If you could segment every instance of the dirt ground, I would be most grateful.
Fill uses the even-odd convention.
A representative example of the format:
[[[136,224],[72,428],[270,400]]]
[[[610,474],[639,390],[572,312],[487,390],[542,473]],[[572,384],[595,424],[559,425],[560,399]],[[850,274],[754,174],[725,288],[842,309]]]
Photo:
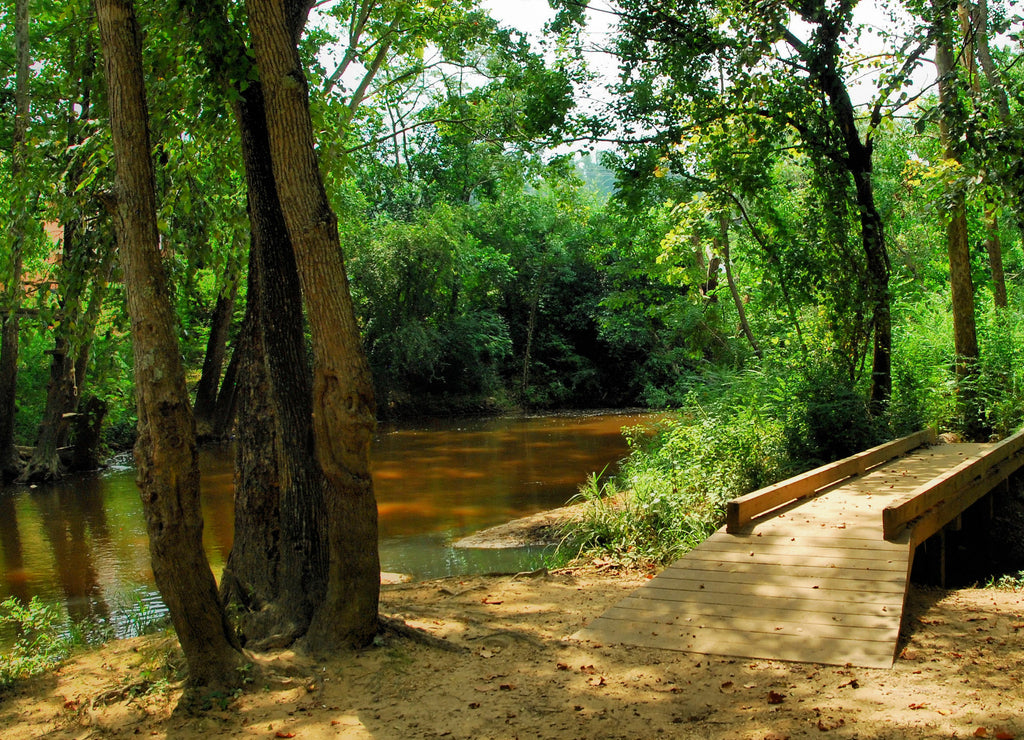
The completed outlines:
[[[475,577],[385,586],[381,610],[442,639],[458,652],[392,635],[371,649],[318,662],[288,651],[256,658],[249,692],[215,700],[211,708],[194,714],[175,710],[181,689],[163,678],[181,660],[172,637],[152,636],[117,642],[75,657],[57,672],[23,684],[0,699],[0,735],[4,738],[114,738],[118,737],[197,738],[691,738],[1024,738],[1024,594],[989,590],[912,590],[898,660],[891,671],[734,659],[574,641],[570,636],[650,575],[593,566],[531,576]]]

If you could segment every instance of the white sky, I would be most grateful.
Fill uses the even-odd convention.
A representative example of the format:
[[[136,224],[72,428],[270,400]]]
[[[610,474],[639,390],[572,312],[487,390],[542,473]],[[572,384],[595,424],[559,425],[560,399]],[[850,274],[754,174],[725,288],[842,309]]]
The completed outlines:
[[[527,32],[535,44],[542,39],[544,24],[552,18],[553,12],[546,0],[483,0],[482,5],[497,19],[504,24]],[[600,12],[600,8],[609,8],[607,0],[593,0],[590,4],[599,10],[588,12],[589,20],[584,38],[591,51],[588,55],[588,60],[593,70],[599,73],[599,79],[595,84],[594,94],[601,96],[600,86],[614,81],[617,73],[617,64],[610,55],[600,53],[595,50],[608,47],[614,20],[613,14]],[[885,27],[890,24],[878,10],[878,0],[863,0],[858,6],[854,21]],[[850,81],[851,93],[856,103],[868,103],[870,96],[876,91],[869,78],[859,83],[855,80]],[[930,83],[935,79],[934,69],[929,57],[915,76],[915,89]],[[864,34],[865,54],[879,42],[871,34]]]

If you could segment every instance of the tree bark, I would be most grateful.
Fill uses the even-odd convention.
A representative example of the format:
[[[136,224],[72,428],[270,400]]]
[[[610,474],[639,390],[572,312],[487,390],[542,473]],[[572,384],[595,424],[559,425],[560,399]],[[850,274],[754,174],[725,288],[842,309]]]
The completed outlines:
[[[297,50],[295,30],[289,22],[295,9],[282,0],[249,0],[246,4],[260,78],[266,98],[266,117],[274,179],[294,251],[312,333],[314,361],[313,412],[316,456],[329,484],[326,497],[330,561],[326,594],[307,632],[307,645],[314,651],[369,643],[378,629],[379,571],[377,513],[369,467],[369,450],[375,428],[375,406],[371,378],[356,322],[335,217],[330,208],[317,164],[306,82]]]
[[[240,686],[242,655],[227,620],[202,543],[203,524],[199,502],[199,473],[194,428],[174,324],[174,317],[159,249],[154,182],[141,55],[141,34],[131,0],[95,0],[105,67],[110,121],[116,163],[117,227],[132,333],[139,435],[135,450],[139,484],[147,526],[154,577],[167,606],[188,665],[189,686],[218,690]]]
[[[16,46],[15,75],[15,114],[12,141],[12,182],[21,192],[15,195],[11,219],[12,247],[5,279],[6,293],[0,315],[0,480],[10,480],[20,474],[21,460],[15,447],[14,430],[16,403],[19,344],[19,325],[18,312],[23,298],[22,279],[22,267],[24,244],[28,215],[28,198],[23,187],[27,154],[27,135],[30,112],[29,75],[30,67],[29,24],[29,0],[15,0],[15,42]]]

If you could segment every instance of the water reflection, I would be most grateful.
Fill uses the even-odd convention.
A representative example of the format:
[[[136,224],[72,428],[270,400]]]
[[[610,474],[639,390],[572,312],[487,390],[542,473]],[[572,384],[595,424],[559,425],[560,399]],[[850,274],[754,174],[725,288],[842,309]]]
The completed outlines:
[[[620,429],[653,420],[653,415],[600,415],[486,419],[434,422],[413,428],[383,428],[375,442],[373,472],[380,513],[381,555],[383,569],[421,577],[533,567],[539,557],[537,552],[468,551],[452,549],[451,542],[469,532],[566,503],[589,473],[615,463],[628,452]],[[111,619],[115,625],[123,623],[127,612],[143,603],[150,609],[155,604],[144,521],[132,469],[123,467],[52,486],[9,487],[0,491],[0,554],[3,578],[0,582],[0,599],[13,595],[25,601],[33,595],[61,603],[72,618]],[[215,574],[223,569],[233,538],[233,452],[226,447],[203,451],[201,458],[204,543]]]

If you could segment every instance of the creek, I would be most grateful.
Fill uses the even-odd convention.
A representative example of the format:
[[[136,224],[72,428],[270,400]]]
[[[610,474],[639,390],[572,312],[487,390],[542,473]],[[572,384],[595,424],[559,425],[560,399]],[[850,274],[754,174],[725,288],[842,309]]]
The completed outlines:
[[[474,550],[453,547],[451,543],[471,532],[565,504],[590,473],[613,468],[628,452],[622,428],[651,423],[661,417],[654,414],[582,413],[567,415],[441,420],[381,429],[373,447],[373,475],[380,516],[380,549],[382,569],[421,578],[537,567],[542,553],[538,549]],[[118,634],[130,634],[145,613],[164,611],[149,568],[147,537],[133,467],[116,464],[101,473],[79,476],[54,485],[4,488],[0,493],[0,600],[13,595],[26,601],[33,596],[62,605],[71,619],[109,622]],[[231,549],[233,533],[233,450],[227,446],[201,451],[204,544],[214,572],[219,575]]]

